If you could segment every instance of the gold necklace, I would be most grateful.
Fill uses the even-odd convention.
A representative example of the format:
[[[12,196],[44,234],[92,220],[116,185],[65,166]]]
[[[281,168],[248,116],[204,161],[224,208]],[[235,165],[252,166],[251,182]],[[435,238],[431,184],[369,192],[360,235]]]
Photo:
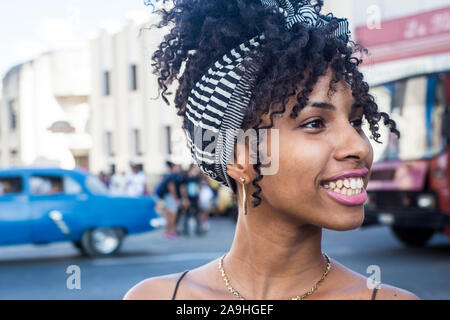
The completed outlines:
[[[328,273],[331,268],[331,261],[327,254],[323,253],[325,256],[327,260],[327,265],[326,269],[321,278],[309,291],[304,294],[300,296],[293,297],[292,300],[301,300],[307,297],[316,291],[320,283],[324,280]],[[227,277],[224,269],[223,268],[223,260],[226,255],[226,252],[221,258],[219,261],[219,269],[221,273],[224,280],[225,284],[230,292],[234,294],[235,296],[241,300],[246,300],[239,292],[232,287]]]

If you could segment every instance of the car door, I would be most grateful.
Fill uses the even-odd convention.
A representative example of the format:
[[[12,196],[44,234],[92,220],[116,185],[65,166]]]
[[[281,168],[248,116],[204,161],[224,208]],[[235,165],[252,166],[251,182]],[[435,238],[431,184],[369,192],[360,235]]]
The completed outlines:
[[[19,175],[0,176],[0,245],[15,244],[27,243],[31,241],[31,217],[28,197],[24,188],[24,176]]]
[[[30,199],[32,203],[31,213],[32,217],[32,238],[34,243],[45,243],[64,240],[75,240],[79,234],[82,216],[79,216],[80,212],[86,211],[87,199],[87,195],[83,193],[82,187],[73,179],[69,175],[57,174],[46,175],[40,174],[30,176]]]

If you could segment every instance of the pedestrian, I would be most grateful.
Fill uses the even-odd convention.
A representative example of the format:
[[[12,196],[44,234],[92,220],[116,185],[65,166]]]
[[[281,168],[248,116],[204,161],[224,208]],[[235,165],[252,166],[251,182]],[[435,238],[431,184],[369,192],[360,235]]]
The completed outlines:
[[[195,219],[195,233],[200,236],[201,232],[201,218],[199,212],[199,193],[200,183],[201,177],[199,168],[195,164],[191,164],[189,168],[181,186],[182,188],[182,196],[186,204],[186,209],[184,210],[184,214],[182,234],[186,236],[190,236],[190,221]]]
[[[184,235],[184,221],[188,211],[190,204],[189,199],[187,195],[186,187],[187,171],[184,170],[180,164],[175,167],[175,171],[174,183],[176,192],[177,200],[179,204],[175,222],[176,229],[177,235]]]
[[[208,231],[209,227],[208,221],[210,213],[212,212],[214,204],[214,193],[208,182],[208,178],[204,177],[201,180],[199,196],[200,221],[200,234],[203,235]]]
[[[104,171],[100,171],[99,175],[98,176],[99,180],[102,181],[107,188],[109,187],[110,181],[108,176]]]
[[[128,196],[135,197],[140,197],[144,196],[145,192],[146,184],[146,176],[145,174],[138,165],[132,165],[132,171],[127,180],[127,188],[126,192]]]
[[[324,1],[292,0],[185,0],[175,2],[169,10],[162,10],[159,28],[174,24],[169,37],[165,37],[153,57],[155,74],[159,77],[160,89],[166,89],[175,79],[181,79],[176,93],[175,105],[181,117],[191,155],[206,175],[231,189],[237,196],[239,212],[234,239],[226,254],[191,270],[150,278],[137,285],[126,294],[125,299],[202,299],[215,300],[238,299],[247,300],[321,299],[355,300],[379,298],[384,299],[419,299],[413,293],[392,286],[377,284],[374,289],[367,286],[368,278],[346,267],[322,251],[322,228],[343,231],[358,228],[364,220],[364,203],[367,199],[365,188],[368,184],[374,156],[371,144],[362,127],[364,116],[370,124],[371,136],[379,143],[378,122],[382,121],[399,138],[395,123],[387,113],[381,113],[358,66],[362,60],[354,56],[364,50],[351,40],[348,21],[320,12]],[[241,136],[247,132],[252,140]],[[187,65],[180,74],[183,61]]]
[[[163,236],[169,239],[173,240],[177,240],[178,236],[176,232],[176,219],[180,204],[177,192],[177,181],[178,173],[177,171],[178,167],[170,161],[167,161],[166,164],[168,168],[168,173],[163,176],[162,180],[155,190],[155,195],[162,201],[163,205],[157,207],[162,207],[161,209],[163,213],[166,220],[165,230]]]
[[[126,195],[127,191],[127,179],[126,174],[123,170],[121,173],[113,172],[110,183],[109,188],[110,191],[112,195],[121,196]]]
[[[219,190],[221,185],[219,182],[212,179],[209,179],[209,186],[210,186],[212,190],[214,195],[213,200],[213,205],[212,212],[214,217],[216,217],[220,215],[219,210],[218,200],[219,198]]]

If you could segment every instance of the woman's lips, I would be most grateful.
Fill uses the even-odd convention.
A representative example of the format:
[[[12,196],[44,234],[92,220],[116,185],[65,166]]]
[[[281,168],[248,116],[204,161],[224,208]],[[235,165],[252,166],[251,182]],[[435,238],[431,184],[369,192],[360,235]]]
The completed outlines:
[[[354,195],[346,195],[339,193],[333,191],[328,189],[323,188],[328,194],[331,197],[337,201],[345,205],[354,206],[363,205],[367,199],[368,197],[366,191],[364,187],[362,187],[361,192],[361,193]]]

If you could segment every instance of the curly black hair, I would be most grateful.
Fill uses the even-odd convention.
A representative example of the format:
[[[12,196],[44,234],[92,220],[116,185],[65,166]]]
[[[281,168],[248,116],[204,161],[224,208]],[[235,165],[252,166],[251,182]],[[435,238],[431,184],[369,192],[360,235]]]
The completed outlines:
[[[260,69],[252,92],[252,97],[244,118],[241,129],[268,129],[273,127],[274,115],[285,113],[288,100],[296,94],[297,103],[289,116],[295,119],[308,101],[308,97],[320,77],[331,67],[333,76],[329,89],[329,95],[336,91],[335,85],[343,79],[350,85],[357,106],[362,108],[374,141],[381,144],[378,124],[382,117],[385,124],[400,139],[400,133],[396,128],[396,124],[387,113],[379,112],[374,98],[369,92],[369,87],[358,68],[363,58],[357,58],[356,52],[361,57],[368,52],[365,48],[351,40],[347,42],[331,36],[338,26],[333,22],[319,28],[312,28],[297,22],[288,32],[285,27],[285,17],[281,14],[275,14],[272,10],[261,5],[261,0],[173,0],[173,6],[169,9],[160,9],[156,11],[162,18],[154,27],[161,28],[169,26],[171,29],[152,56],[154,72],[158,77],[159,92],[166,103],[170,104],[166,97],[168,86],[176,79],[179,83],[174,100],[178,115],[184,117],[183,128],[186,128],[186,104],[191,90],[212,65],[227,52],[253,37],[264,33],[265,39],[257,51],[248,53],[251,60],[257,63]],[[262,178],[259,159],[257,155],[257,161],[253,166],[258,176],[251,182],[256,190],[252,195],[254,199],[251,204],[255,207],[261,203],[260,194],[262,190],[258,183]],[[263,114],[269,114],[270,124],[266,126],[261,126]],[[324,1],[319,0],[314,3],[318,13],[321,9]],[[236,195],[237,189],[234,180],[232,180],[232,190]],[[244,70],[249,67],[248,61],[244,60]],[[258,152],[259,147],[257,142],[254,152]],[[184,63],[184,72],[178,77]],[[300,83],[302,90],[297,92]]]

